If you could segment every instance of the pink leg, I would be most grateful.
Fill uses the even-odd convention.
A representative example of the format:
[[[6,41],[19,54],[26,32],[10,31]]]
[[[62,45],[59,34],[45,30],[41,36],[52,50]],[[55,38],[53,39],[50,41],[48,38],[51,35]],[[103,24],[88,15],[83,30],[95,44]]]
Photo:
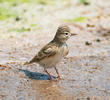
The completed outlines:
[[[50,73],[45,69],[43,70],[49,75],[50,79],[51,81],[52,79],[52,77]]]
[[[59,78],[61,78],[59,73],[56,67],[54,67],[58,76],[57,78],[61,79]]]

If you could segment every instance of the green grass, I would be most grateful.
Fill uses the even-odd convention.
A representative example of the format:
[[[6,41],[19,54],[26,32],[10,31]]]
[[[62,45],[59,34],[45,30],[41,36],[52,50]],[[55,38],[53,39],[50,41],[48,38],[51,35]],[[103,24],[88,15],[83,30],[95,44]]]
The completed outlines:
[[[12,18],[10,17],[16,18],[18,15],[18,13],[10,8],[11,7],[6,7],[0,6],[0,20],[4,20],[8,18]]]
[[[36,24],[31,24],[30,27],[26,28],[26,27],[17,28],[13,28],[6,30],[9,32],[13,32],[13,31],[21,33],[26,32],[30,32],[34,27],[35,30],[39,30],[41,28]]]
[[[84,22],[88,20],[88,17],[76,17],[78,18],[70,19],[64,19],[64,21],[69,22]]]
[[[0,2],[6,2],[15,4],[24,3],[37,3],[45,5],[49,4],[53,4],[55,3],[53,2],[57,0],[0,0]]]
[[[0,2],[4,2],[15,3],[19,3],[22,2],[20,3],[30,2],[34,0],[0,0]]]
[[[19,29],[14,30],[21,33],[23,32],[30,31],[31,31],[31,28],[27,28],[23,27]]]
[[[81,3],[84,3],[88,0],[80,0]]]
[[[54,0],[35,0],[40,4],[47,5],[48,4],[53,5],[54,4]]]
[[[29,3],[35,4],[35,3],[43,5],[49,5],[47,4],[52,5],[54,4],[56,0],[0,0],[0,20],[5,20],[11,18],[17,19],[16,18],[18,15],[19,17],[19,12],[16,10],[14,10],[14,6],[20,5],[21,4],[26,3],[31,4]]]
[[[21,33],[28,31],[28,32],[31,31],[31,28],[28,28],[23,27],[19,28],[14,28],[8,29],[8,32],[12,32],[13,31]]]
[[[79,0],[82,4],[86,5],[90,5],[90,3],[86,0]]]

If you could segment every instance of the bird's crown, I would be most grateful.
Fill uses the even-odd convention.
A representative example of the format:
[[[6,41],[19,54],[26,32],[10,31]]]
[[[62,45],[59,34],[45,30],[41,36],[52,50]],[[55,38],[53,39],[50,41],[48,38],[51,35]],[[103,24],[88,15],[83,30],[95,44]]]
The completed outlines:
[[[62,25],[58,27],[57,32],[61,34],[65,32],[70,32],[70,28],[66,25]]]

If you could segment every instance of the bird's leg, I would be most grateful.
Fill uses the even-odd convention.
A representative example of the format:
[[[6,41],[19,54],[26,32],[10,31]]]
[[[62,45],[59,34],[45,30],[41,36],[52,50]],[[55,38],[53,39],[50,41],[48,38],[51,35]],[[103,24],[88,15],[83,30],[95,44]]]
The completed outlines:
[[[48,69],[44,69],[44,70],[49,76],[50,80],[52,80],[52,76],[51,75],[47,70]]]
[[[59,78],[61,78],[57,68],[55,67],[54,67],[58,76],[57,78],[61,79]]]

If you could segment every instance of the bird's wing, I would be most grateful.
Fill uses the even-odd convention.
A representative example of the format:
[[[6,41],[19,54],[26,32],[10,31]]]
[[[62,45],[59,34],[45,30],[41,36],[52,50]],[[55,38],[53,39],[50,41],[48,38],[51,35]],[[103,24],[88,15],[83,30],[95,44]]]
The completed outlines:
[[[43,59],[53,56],[58,52],[58,47],[56,45],[52,44],[53,45],[49,44],[47,45],[41,49],[38,53],[30,62],[30,63],[34,62],[38,62]]]

